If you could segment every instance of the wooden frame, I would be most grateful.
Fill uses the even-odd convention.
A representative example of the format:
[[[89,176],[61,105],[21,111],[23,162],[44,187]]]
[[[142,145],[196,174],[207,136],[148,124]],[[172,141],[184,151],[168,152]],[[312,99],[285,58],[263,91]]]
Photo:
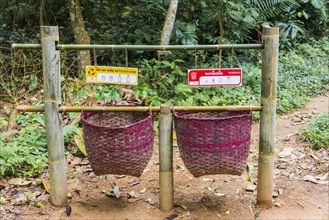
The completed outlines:
[[[273,173],[274,167],[275,131],[277,92],[278,60],[279,50],[279,28],[275,27],[271,28],[263,27],[262,38],[263,44],[199,45],[170,45],[166,46],[154,45],[60,45],[55,42],[59,40],[58,27],[50,26],[41,26],[42,44],[13,44],[12,47],[19,49],[42,49],[43,68],[45,97],[44,98],[44,106],[17,106],[17,111],[30,112],[45,112],[46,129],[51,191],[50,195],[52,204],[56,206],[67,206],[67,185],[62,122],[60,112],[102,111],[160,111],[159,120],[159,147],[160,167],[159,171],[160,175],[160,210],[171,210],[174,206],[173,165],[172,122],[171,110],[180,111],[235,111],[246,110],[261,111],[260,116],[260,131],[258,173],[257,202],[260,206],[272,207]],[[197,50],[208,50],[233,49],[262,49],[262,75],[261,98],[261,106],[204,106],[200,107],[184,106],[171,107],[167,105],[163,105],[160,107],[98,107],[60,106],[61,101],[60,72],[60,64],[59,62],[60,52],[56,50],[83,50],[94,49],[117,50]]]

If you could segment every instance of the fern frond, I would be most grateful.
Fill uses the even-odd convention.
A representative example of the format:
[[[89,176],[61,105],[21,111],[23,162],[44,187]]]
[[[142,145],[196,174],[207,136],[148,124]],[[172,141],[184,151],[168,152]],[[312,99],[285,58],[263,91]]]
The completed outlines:
[[[252,0],[248,1],[250,5],[256,9],[259,12],[260,16],[261,19],[266,20],[270,18],[272,18],[286,11],[291,7],[292,7],[300,5],[294,0],[265,0],[267,1],[261,0]]]

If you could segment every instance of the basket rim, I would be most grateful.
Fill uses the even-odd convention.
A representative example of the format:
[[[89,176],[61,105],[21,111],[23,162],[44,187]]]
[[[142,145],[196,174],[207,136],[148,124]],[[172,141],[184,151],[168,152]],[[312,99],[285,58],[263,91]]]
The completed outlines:
[[[88,113],[90,115],[94,114],[98,114],[103,113],[105,112],[82,112],[81,115],[81,120],[85,123],[91,126],[100,128],[115,129],[123,129],[128,128],[132,126],[137,125],[144,122],[148,121],[151,117],[152,120],[152,114],[148,112],[142,112],[144,113],[148,116],[143,119],[138,121],[137,122],[122,126],[112,126],[100,125],[89,122],[85,117]],[[126,112],[124,113],[128,113],[130,112]]]
[[[184,115],[190,114],[193,112],[174,112],[174,116],[177,118],[182,119],[194,120],[205,121],[222,120],[238,118],[245,116],[252,116],[252,111],[250,110],[248,111],[238,111],[241,112],[245,112],[245,114],[240,114],[232,116],[216,117],[203,118],[197,117],[184,117]],[[225,111],[223,112],[227,112],[229,111]],[[201,110],[200,112],[202,112]]]

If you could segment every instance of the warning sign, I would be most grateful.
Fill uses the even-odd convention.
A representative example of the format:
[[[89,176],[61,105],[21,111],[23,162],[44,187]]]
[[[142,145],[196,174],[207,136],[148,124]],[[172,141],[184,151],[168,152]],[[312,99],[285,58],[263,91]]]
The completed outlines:
[[[118,84],[133,85],[137,85],[138,83],[138,69],[136,68],[120,67],[98,66],[87,66],[86,69],[86,82],[89,83],[101,83]]]
[[[240,68],[223,68],[221,69],[196,69],[188,70],[188,85],[191,86],[241,86],[242,84],[242,69]]]

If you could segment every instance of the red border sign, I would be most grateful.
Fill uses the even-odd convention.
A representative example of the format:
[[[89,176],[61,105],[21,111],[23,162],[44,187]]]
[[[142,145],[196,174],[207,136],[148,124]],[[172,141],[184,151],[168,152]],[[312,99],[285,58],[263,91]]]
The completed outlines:
[[[188,70],[188,86],[241,86],[242,84],[242,69],[240,68],[224,68],[218,69],[196,69]]]

